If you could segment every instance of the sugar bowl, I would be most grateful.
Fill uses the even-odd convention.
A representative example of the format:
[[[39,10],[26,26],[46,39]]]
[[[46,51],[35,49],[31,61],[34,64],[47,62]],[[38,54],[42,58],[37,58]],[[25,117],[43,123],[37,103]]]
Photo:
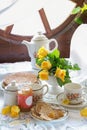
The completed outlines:
[[[18,87],[15,80],[14,80],[9,84],[7,84],[9,85],[5,87],[4,94],[4,105],[17,105],[17,97]]]

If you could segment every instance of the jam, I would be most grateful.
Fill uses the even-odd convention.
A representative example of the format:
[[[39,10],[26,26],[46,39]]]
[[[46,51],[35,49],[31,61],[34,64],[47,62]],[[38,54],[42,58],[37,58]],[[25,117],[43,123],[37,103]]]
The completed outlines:
[[[31,87],[25,88],[27,87],[24,88],[19,91],[18,92],[18,106],[20,107],[21,111],[30,111],[31,106],[32,108],[33,101],[33,97],[32,88]]]

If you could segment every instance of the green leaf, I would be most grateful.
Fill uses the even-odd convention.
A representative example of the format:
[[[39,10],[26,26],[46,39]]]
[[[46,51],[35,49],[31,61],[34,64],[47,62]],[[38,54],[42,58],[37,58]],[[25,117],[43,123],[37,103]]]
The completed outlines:
[[[40,59],[36,58],[36,64],[40,66],[42,62],[43,60],[44,62],[44,59]]]
[[[59,64],[61,65],[60,68],[62,69],[66,69],[68,66],[69,62],[63,58],[60,58]]]
[[[71,82],[70,78],[65,78],[65,80],[64,84],[69,83]]]
[[[60,78],[56,78],[58,83],[60,86],[61,88],[64,84],[68,83],[72,82],[71,81],[69,77],[65,78],[65,79],[64,83]]]
[[[60,86],[61,88],[63,84],[63,83],[61,79],[57,78],[56,78],[58,83]]]
[[[57,49],[54,50],[47,55],[50,56],[52,59],[54,57],[59,58],[60,54],[60,51]]]
[[[81,11],[81,7],[77,6],[79,7],[77,7],[72,10],[72,14],[76,14],[80,12]]]
[[[83,23],[82,19],[80,17],[76,17],[74,20],[76,23],[81,24]]]
[[[80,66],[79,68],[78,64],[74,64],[72,70],[80,70]]]

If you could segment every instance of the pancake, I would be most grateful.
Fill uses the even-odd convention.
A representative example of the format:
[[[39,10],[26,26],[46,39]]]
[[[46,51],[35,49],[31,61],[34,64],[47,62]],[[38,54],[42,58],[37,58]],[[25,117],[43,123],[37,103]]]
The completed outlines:
[[[9,74],[5,76],[2,83],[2,87],[4,88],[14,80],[17,82],[15,83],[23,83],[28,82],[37,83],[38,81],[37,76],[31,72],[17,72],[15,73]]]
[[[31,108],[31,112],[32,116],[38,119],[43,120],[49,121],[52,120],[58,119],[64,116],[64,111],[60,109],[56,109],[52,108],[51,104],[44,102],[37,102],[37,104]]]

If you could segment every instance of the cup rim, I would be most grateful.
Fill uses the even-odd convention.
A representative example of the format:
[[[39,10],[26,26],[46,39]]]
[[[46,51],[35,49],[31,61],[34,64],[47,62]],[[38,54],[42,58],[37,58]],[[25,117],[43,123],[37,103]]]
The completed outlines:
[[[74,90],[82,89],[82,86],[79,83],[74,83],[73,81],[72,83],[68,83],[64,85],[64,89],[67,89],[67,90],[73,90],[74,89]],[[76,88],[74,86],[78,86]],[[71,87],[72,84],[73,86]],[[70,86],[70,87],[69,87]]]
[[[43,86],[39,84],[35,84],[36,85],[40,87],[38,88],[34,88],[32,87],[32,90],[35,91],[41,90],[43,87]],[[33,84],[32,84],[32,86],[35,85]]]

